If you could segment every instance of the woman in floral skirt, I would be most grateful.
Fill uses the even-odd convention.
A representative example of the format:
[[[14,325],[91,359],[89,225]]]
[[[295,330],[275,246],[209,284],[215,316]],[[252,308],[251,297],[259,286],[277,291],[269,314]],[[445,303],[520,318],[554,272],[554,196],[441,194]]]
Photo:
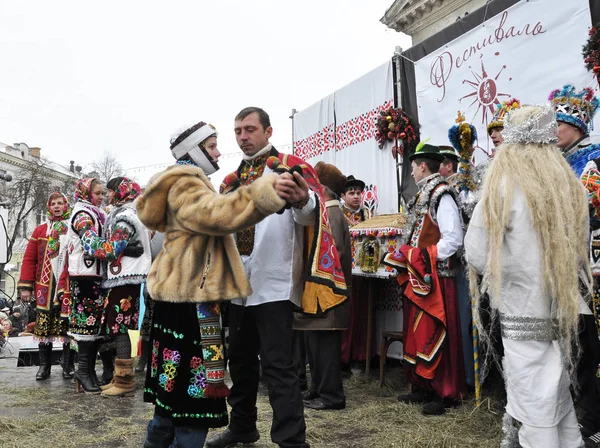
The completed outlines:
[[[155,404],[154,418],[149,422],[144,448],[175,446],[183,448],[203,446],[209,428],[225,426],[229,422],[225,400],[229,390],[224,382],[224,364],[220,320],[220,301],[246,297],[250,294],[250,286],[232,235],[286,206],[274,190],[276,175],[264,176],[248,187],[242,187],[227,196],[217,194],[207,176],[215,172],[219,155],[214,127],[202,122],[174,134],[171,140],[171,150],[178,163],[150,180],[145,192],[137,201],[138,217],[149,229],[164,232],[164,244],[148,275],[148,291],[155,301],[152,326],[152,350],[143,399]]]
[[[70,285],[71,305],[68,334],[78,343],[78,369],[75,375],[77,390],[81,388],[87,393],[101,393],[95,371],[95,364],[98,348],[100,322],[104,300],[101,284],[103,271],[101,261],[86,254],[84,239],[89,233],[101,234],[106,218],[104,211],[100,207],[103,200],[103,184],[95,178],[85,178],[78,181],[75,188],[75,197],[77,201],[72,212],[67,237],[67,265],[65,270],[68,274],[68,281]],[[59,292],[64,287],[68,288],[63,271]]]
[[[103,283],[106,294],[99,334],[108,336],[113,339],[116,345],[115,373],[111,383],[101,387],[103,396],[112,397],[132,396],[134,392],[134,383],[133,360],[131,356],[131,345],[128,330],[137,330],[140,306],[140,286],[145,280],[151,266],[150,233],[138,219],[134,201],[141,193],[141,188],[137,183],[125,177],[117,177],[107,182],[107,194],[111,208],[104,227],[104,238],[90,229],[82,238],[86,254],[106,262],[106,278]]]

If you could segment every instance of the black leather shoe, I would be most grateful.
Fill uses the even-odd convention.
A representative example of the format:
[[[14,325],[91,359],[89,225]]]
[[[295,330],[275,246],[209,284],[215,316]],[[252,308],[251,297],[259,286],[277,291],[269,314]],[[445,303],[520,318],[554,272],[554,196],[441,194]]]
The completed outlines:
[[[399,395],[397,398],[399,402],[412,404],[419,403],[427,403],[432,401],[433,397],[431,393],[428,393],[420,389],[413,388],[413,392],[408,393]]]
[[[423,404],[422,411],[423,415],[443,415],[446,411],[446,409],[451,407],[455,404],[450,400],[443,400],[437,397],[430,402]]]
[[[311,390],[307,390],[307,391],[302,392],[302,399],[305,401],[309,401],[314,399],[318,397],[318,394],[315,392]]]
[[[206,441],[205,446],[208,448],[225,448],[232,447],[238,444],[242,444],[244,445],[256,443],[260,438],[259,432],[255,430],[249,433],[234,433],[228,427],[224,432]]]
[[[338,404],[327,404],[323,402],[321,398],[317,398],[308,401],[304,401],[304,407],[316,410],[338,410],[345,409],[345,402]]]

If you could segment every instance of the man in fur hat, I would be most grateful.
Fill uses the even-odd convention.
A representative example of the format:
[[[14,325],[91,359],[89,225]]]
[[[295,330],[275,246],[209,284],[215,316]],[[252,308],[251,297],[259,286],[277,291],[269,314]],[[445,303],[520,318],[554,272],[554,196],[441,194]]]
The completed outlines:
[[[294,329],[303,334],[308,354],[311,374],[311,384],[309,389],[303,393],[304,406],[315,410],[338,409],[345,409],[345,401],[341,371],[341,359],[342,331],[348,328],[350,308],[350,302],[347,301],[334,309],[315,317],[310,315],[295,313]],[[352,269],[351,241],[348,224],[341,210],[338,198],[342,193],[346,184],[346,178],[336,166],[321,161],[314,167],[324,188],[325,203],[329,215],[330,225],[335,243],[341,262],[348,289],[351,289]],[[306,369],[304,359],[295,359],[300,369]]]
[[[404,364],[405,375],[413,387],[411,393],[400,395],[397,400],[406,403],[423,403],[423,413],[427,415],[441,415],[449,407],[466,395],[460,323],[458,312],[455,279],[456,253],[463,243],[463,231],[455,192],[438,172],[444,157],[437,146],[421,142],[409,159],[412,165],[412,175],[420,190],[408,206],[409,219],[403,235],[403,244],[399,251],[385,256],[384,263],[399,269],[398,283],[406,286],[404,293]]]

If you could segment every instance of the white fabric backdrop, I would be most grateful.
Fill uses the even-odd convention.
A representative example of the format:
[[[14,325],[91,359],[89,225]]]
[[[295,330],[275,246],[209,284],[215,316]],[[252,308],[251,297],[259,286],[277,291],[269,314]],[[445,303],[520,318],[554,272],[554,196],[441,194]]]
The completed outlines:
[[[447,131],[453,125],[459,109],[465,114],[467,121],[477,127],[479,147],[475,154],[475,163],[482,161],[493,146],[487,135],[486,124],[491,121],[495,104],[516,97],[523,104],[538,104],[546,102],[551,91],[569,83],[574,84],[578,91],[587,86],[598,88],[595,78],[585,68],[581,51],[587,39],[591,21],[588,0],[530,0],[520,2],[503,12],[489,19],[483,24],[426,56],[415,63],[417,98],[421,128],[421,139],[431,137],[433,144],[448,144]]]
[[[378,196],[378,214],[398,212],[397,200],[398,194],[395,162],[391,154],[391,144],[380,150],[375,139],[375,122],[378,112],[393,105],[393,66],[391,60],[307,108],[295,114],[293,122],[294,132],[294,154],[304,159],[313,165],[322,160],[335,165],[346,175],[352,175],[375,188]],[[381,340],[381,332],[385,330],[402,330],[402,316],[398,292],[390,282],[381,297],[376,297],[375,306],[377,353]],[[397,358],[401,356],[401,344],[396,343],[391,346],[388,355]],[[333,127],[335,115],[335,151],[333,147]]]

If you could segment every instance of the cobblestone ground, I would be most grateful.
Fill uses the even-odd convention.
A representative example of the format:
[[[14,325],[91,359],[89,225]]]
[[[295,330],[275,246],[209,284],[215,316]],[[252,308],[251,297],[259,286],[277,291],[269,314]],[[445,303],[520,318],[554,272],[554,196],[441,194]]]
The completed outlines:
[[[48,447],[65,448],[69,447],[84,448],[142,447],[146,423],[152,414],[152,406],[142,402],[143,376],[137,377],[137,390],[134,398],[110,399],[96,395],[76,394],[73,381],[62,380],[60,366],[53,366],[51,379],[44,381],[35,381],[36,367],[16,367],[5,361],[0,361],[0,448]],[[378,371],[372,372],[370,377],[355,375],[344,380],[348,407],[341,411],[320,411],[306,410],[307,438],[313,448],[346,447],[498,447],[501,439],[500,422],[501,416],[492,400],[487,400],[476,410],[471,400],[439,417],[424,417],[417,405],[401,405],[395,397],[406,388],[400,368],[391,368],[386,376],[386,386],[379,388],[377,382]],[[259,393],[259,429],[262,439],[256,446],[264,448],[277,446],[270,442],[269,432],[272,415],[265,388],[262,384]]]

